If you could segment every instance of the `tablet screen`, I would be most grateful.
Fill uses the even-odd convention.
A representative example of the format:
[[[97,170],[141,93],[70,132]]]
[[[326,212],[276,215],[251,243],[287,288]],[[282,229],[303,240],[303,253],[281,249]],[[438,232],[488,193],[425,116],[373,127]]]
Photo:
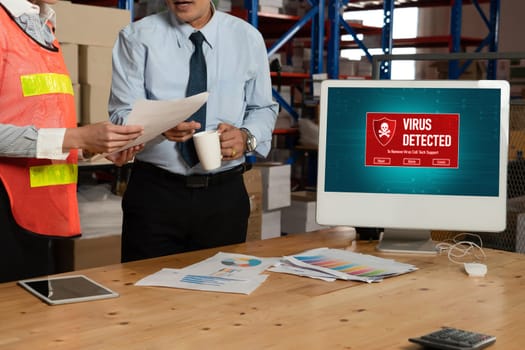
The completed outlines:
[[[52,305],[102,299],[105,298],[117,297],[119,294],[107,288],[83,275],[70,276],[52,277],[24,280],[17,282],[23,287],[33,294]]]

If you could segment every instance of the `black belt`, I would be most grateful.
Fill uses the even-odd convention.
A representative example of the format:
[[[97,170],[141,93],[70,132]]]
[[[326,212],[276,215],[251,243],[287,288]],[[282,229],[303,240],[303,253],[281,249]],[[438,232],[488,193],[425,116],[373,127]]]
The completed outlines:
[[[248,163],[244,163],[222,172],[205,174],[184,175],[173,173],[147,162],[135,160],[133,166],[139,168],[154,172],[159,176],[161,176],[173,181],[184,183],[185,186],[189,188],[205,188],[211,185],[217,185],[229,181],[238,176],[251,169],[252,164]]]

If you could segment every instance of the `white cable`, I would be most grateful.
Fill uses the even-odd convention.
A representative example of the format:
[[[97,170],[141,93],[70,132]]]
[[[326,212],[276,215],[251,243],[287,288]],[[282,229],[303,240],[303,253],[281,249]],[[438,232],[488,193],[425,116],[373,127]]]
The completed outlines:
[[[436,246],[440,253],[447,252],[448,258],[450,261],[456,264],[464,264],[468,258],[474,258],[474,262],[479,262],[486,259],[485,253],[482,247],[482,240],[480,236],[476,234],[468,233],[462,233],[457,235],[452,238],[452,243],[446,242],[438,243]],[[469,241],[462,240],[458,241],[458,237],[469,236],[473,236],[478,238],[480,243],[479,245],[473,242]]]

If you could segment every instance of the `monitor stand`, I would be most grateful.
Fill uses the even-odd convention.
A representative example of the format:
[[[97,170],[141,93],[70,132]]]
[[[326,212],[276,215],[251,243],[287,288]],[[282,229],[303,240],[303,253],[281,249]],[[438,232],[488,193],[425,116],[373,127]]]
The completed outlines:
[[[400,229],[384,229],[380,236],[379,243],[376,248],[378,251],[390,253],[412,253],[419,254],[436,255],[438,251],[434,243],[431,238],[430,231],[428,230]]]

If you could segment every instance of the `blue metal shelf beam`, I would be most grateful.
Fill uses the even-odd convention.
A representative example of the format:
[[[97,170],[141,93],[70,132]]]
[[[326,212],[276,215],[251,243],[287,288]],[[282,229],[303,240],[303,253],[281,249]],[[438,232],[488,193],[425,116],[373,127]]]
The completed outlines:
[[[295,34],[305,25],[317,15],[318,11],[318,7],[312,7],[303,17],[289,28],[268,50],[268,55],[270,56],[277,52],[282,46],[292,39]]]
[[[247,21],[251,24],[256,28],[258,28],[258,0],[245,0],[244,3],[245,4],[245,8],[248,12],[248,16]]]
[[[340,44],[339,40],[331,40],[334,38],[340,38],[341,34],[340,27],[343,22],[342,18],[339,13],[343,5],[343,1],[339,0],[329,0],[328,5],[328,17],[330,25],[330,36],[327,45],[327,71],[329,79],[336,79],[338,75],[339,69],[339,60]]]
[[[339,73],[340,41],[341,32],[340,29],[342,27],[349,34],[350,34],[360,49],[362,49],[369,61],[372,62],[372,56],[369,52],[365,44],[358,38],[357,34],[354,30],[344,19],[340,14],[340,8],[342,8],[343,4],[341,0],[329,0],[328,15],[330,23],[330,36],[328,41],[327,60],[327,72],[330,79],[339,79]]]
[[[382,48],[383,54],[391,54],[393,45],[393,31],[394,9],[394,0],[384,0],[383,11],[384,15],[383,19],[382,36]],[[382,61],[380,69],[380,75],[381,79],[391,79],[391,61]]]
[[[134,1],[132,0],[118,0],[118,8],[123,9],[129,10],[131,15],[131,16],[130,20],[133,21],[134,19]]]
[[[339,73],[340,41],[341,34],[340,29],[341,26],[348,34],[350,34],[357,45],[364,53],[368,60],[372,63],[372,56],[364,43],[358,38],[357,34],[354,30],[344,19],[340,13],[342,8],[348,3],[348,0],[329,0],[329,10],[328,17],[330,21],[330,36],[328,44],[328,51],[327,55],[328,69],[327,69],[329,78],[334,79],[339,79]],[[382,31],[382,50],[384,54],[390,54],[392,50],[393,14],[394,6],[394,0],[384,0],[384,17]],[[386,61],[381,63],[381,79],[389,79],[391,73],[390,62]]]
[[[311,0],[309,0],[311,8],[301,19],[292,25],[267,51],[269,57],[277,52],[280,48],[293,38],[298,31],[309,22],[311,22],[311,51],[310,70],[311,74],[323,72],[323,63],[324,41],[324,14],[325,0],[317,0],[317,4]],[[245,0],[245,8],[248,12],[248,22],[257,27],[258,23],[257,14],[258,4],[258,0]],[[300,117],[294,109],[281,95],[276,89],[272,89],[272,94],[278,103],[296,120]]]
[[[483,48],[488,47],[489,52],[498,52],[499,18],[500,0],[491,0],[488,18],[479,4],[478,0],[472,0],[472,3],[477,11],[481,19],[488,29],[488,34],[481,43],[475,50],[475,52],[481,52]],[[461,24],[463,0],[453,0],[451,4],[451,25],[450,29],[451,35],[451,45],[449,49],[451,53],[456,53],[461,52]],[[451,60],[449,63],[449,79],[457,79],[468,67],[472,62],[472,60],[466,61],[461,66],[458,60]],[[489,60],[487,70],[487,79],[496,79],[496,60]]]

